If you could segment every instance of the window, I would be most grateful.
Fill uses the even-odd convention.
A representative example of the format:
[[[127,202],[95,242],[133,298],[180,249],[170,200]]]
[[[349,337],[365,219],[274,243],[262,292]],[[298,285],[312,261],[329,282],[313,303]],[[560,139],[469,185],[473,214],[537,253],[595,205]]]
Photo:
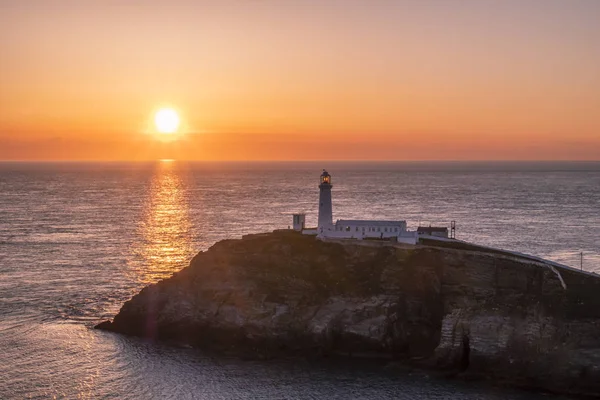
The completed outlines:
[[[387,232],[388,230],[387,226],[385,229],[384,227],[384,231]]]
[[[357,233],[359,231],[359,227],[357,226],[355,230]]]
[[[350,226],[346,226],[346,231],[350,231]]]
[[[365,227],[362,227],[362,232],[365,232]]]
[[[377,232],[380,232],[381,230],[381,229],[379,226],[377,229]]]
[[[398,227],[396,227],[395,230],[395,232],[398,232]]]

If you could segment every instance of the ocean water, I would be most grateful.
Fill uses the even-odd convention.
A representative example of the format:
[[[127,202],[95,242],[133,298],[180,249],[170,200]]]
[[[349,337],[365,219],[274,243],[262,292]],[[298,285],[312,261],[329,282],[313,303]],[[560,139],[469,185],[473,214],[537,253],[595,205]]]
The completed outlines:
[[[539,398],[535,394],[392,372],[375,363],[290,360],[259,362],[204,354],[194,349],[155,344],[91,329],[96,322],[112,317],[126,300],[143,287],[185,267],[191,257],[219,240],[290,226],[292,212],[306,211],[309,226],[316,223],[319,172],[325,167],[332,174],[334,218],[407,219],[410,229],[420,224],[447,225],[455,219],[458,239],[537,255],[579,268],[583,257],[583,269],[600,273],[600,163],[193,163],[167,161],[147,163],[0,163],[0,391],[0,399],[47,398],[300,399],[520,399]]]

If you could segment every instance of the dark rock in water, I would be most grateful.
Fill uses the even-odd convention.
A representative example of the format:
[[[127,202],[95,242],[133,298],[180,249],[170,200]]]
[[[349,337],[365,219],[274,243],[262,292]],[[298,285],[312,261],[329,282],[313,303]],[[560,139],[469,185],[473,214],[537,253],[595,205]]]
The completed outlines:
[[[567,393],[600,394],[600,277],[501,252],[490,253],[477,248],[459,249],[424,246],[413,247],[366,241],[325,242],[290,231],[245,236],[242,240],[224,240],[194,257],[189,266],[171,277],[145,288],[124,305],[112,322],[103,322],[96,328],[154,339],[169,340],[260,357],[269,357],[284,354],[316,355],[341,354],[356,357],[383,357],[462,376],[491,378],[497,381]]]

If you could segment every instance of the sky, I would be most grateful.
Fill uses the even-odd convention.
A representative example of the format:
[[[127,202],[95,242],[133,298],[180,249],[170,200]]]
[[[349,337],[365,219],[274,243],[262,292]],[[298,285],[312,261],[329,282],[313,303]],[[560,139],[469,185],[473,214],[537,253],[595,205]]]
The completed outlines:
[[[136,1],[0,0],[0,160],[147,160],[165,158],[200,160],[600,160],[600,0],[294,0]],[[176,135],[157,134],[152,117],[162,106],[177,110],[182,123]]]

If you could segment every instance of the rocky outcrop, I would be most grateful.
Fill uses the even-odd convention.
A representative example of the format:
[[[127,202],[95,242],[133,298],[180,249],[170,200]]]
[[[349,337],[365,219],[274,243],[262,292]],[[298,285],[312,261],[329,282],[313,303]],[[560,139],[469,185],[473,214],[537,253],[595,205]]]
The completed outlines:
[[[245,352],[258,356],[285,354],[337,354],[394,358],[436,369],[492,378],[562,392],[600,394],[600,279],[594,275],[553,267],[542,262],[507,254],[429,246],[405,246],[363,241],[325,242],[289,230],[222,241],[193,258],[189,266],[171,277],[145,288],[124,305],[113,321],[100,324],[99,328],[153,339],[172,340],[218,349]]]

